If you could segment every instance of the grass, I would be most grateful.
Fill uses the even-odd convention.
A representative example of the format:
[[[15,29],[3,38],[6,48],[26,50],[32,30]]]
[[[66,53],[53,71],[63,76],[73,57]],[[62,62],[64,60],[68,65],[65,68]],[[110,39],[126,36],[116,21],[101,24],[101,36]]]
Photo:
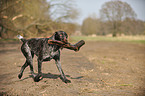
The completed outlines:
[[[76,42],[80,40],[91,41],[120,41],[129,42],[138,43],[145,44],[145,36],[126,36],[114,37],[100,36],[94,36],[96,37],[88,36],[72,36],[70,37],[72,41]]]
[[[131,84],[117,84],[119,85],[115,85],[118,86],[134,86]]]
[[[76,42],[80,40],[91,41],[122,41],[129,42],[138,43],[145,44],[145,36],[125,36],[115,37],[101,36],[94,36],[96,37],[88,36],[70,36],[70,40],[74,42]],[[20,41],[17,39],[0,39],[0,42],[6,41],[4,42],[16,41]]]
[[[20,41],[17,39],[0,39],[0,42],[7,41],[7,42],[14,41]]]

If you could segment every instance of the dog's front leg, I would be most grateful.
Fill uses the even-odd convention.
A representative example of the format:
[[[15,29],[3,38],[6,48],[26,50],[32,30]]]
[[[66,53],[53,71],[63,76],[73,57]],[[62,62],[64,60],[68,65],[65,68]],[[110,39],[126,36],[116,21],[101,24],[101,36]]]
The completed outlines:
[[[57,67],[61,75],[62,79],[65,83],[71,83],[71,81],[67,79],[61,67],[61,65],[60,60],[55,60]]]
[[[38,61],[38,74],[34,77],[34,81],[37,82],[39,82],[42,78],[42,74],[41,70],[42,62],[39,58],[37,61]]]

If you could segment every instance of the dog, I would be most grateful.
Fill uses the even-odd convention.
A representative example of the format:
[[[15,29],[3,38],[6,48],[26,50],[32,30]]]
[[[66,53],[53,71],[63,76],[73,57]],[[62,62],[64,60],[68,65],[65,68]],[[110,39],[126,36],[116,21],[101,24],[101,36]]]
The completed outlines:
[[[30,66],[30,70],[32,75],[35,82],[39,82],[42,78],[42,72],[41,70],[42,62],[46,61],[50,61],[50,60],[54,59],[57,67],[60,73],[62,81],[66,83],[71,83],[71,81],[67,79],[61,67],[60,56],[60,51],[62,47],[63,46],[60,46],[56,44],[50,43],[49,45],[48,41],[50,40],[55,41],[60,41],[64,43],[64,44],[68,44],[67,37],[68,39],[68,36],[66,32],[62,31],[58,31],[56,32],[49,38],[32,38],[27,40],[25,39],[20,35],[17,36],[23,43],[21,47],[21,51],[25,57],[26,59],[25,63],[24,64],[21,68],[20,72],[18,76],[19,79],[21,79],[23,75],[24,69],[28,66]],[[35,54],[38,58],[37,57],[38,65],[38,74],[36,75],[34,74],[33,63],[33,58]]]

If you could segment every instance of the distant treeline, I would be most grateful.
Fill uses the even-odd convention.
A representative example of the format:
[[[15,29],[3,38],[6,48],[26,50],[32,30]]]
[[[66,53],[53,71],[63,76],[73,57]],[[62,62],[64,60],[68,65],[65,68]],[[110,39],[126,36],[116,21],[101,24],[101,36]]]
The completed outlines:
[[[55,31],[60,30],[66,31],[69,34],[73,34],[76,32],[80,32],[84,35],[90,35],[94,34],[99,35],[103,35],[112,34],[112,36],[118,36],[122,34],[129,35],[145,35],[145,22],[142,21],[137,19],[135,13],[130,6],[130,5],[125,2],[124,2],[117,0],[106,2],[102,7],[100,11],[100,18],[96,18],[96,16],[90,16],[84,20],[82,25],[77,25],[79,24],[72,23],[74,19],[78,18],[79,14],[78,10],[76,8],[75,2],[72,0],[0,0],[0,38],[12,38],[16,37],[16,35],[20,34],[24,36],[25,37],[46,37],[54,33]]]
[[[81,30],[84,33],[82,34],[88,35],[92,34],[103,35],[112,34],[114,37],[118,35],[118,36],[123,34],[124,35],[145,35],[145,22],[137,19],[137,15],[136,14],[130,6],[130,5],[125,2],[124,2],[117,0],[113,0],[115,1],[110,1],[105,3],[102,7],[100,11],[100,18],[96,18],[96,16],[91,16],[85,19],[83,22]]]
[[[114,27],[112,22],[106,21],[104,22],[99,19],[90,17],[89,17],[85,19],[82,26],[81,31],[82,31],[84,35],[90,35],[94,34],[99,35],[105,35],[112,34],[113,36],[114,28]],[[118,23],[119,25],[118,24],[116,30],[116,34],[117,36],[124,35],[145,35],[145,22],[144,22],[140,20],[128,18],[124,19],[124,20],[120,22],[121,21],[116,21],[117,25]]]

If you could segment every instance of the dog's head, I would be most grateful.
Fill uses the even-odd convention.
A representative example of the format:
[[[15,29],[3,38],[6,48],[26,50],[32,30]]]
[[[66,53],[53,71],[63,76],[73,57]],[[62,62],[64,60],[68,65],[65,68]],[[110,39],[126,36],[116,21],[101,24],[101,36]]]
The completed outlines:
[[[67,43],[69,41],[67,40],[68,36],[67,33],[63,31],[58,31],[54,33],[54,39],[60,41]]]

